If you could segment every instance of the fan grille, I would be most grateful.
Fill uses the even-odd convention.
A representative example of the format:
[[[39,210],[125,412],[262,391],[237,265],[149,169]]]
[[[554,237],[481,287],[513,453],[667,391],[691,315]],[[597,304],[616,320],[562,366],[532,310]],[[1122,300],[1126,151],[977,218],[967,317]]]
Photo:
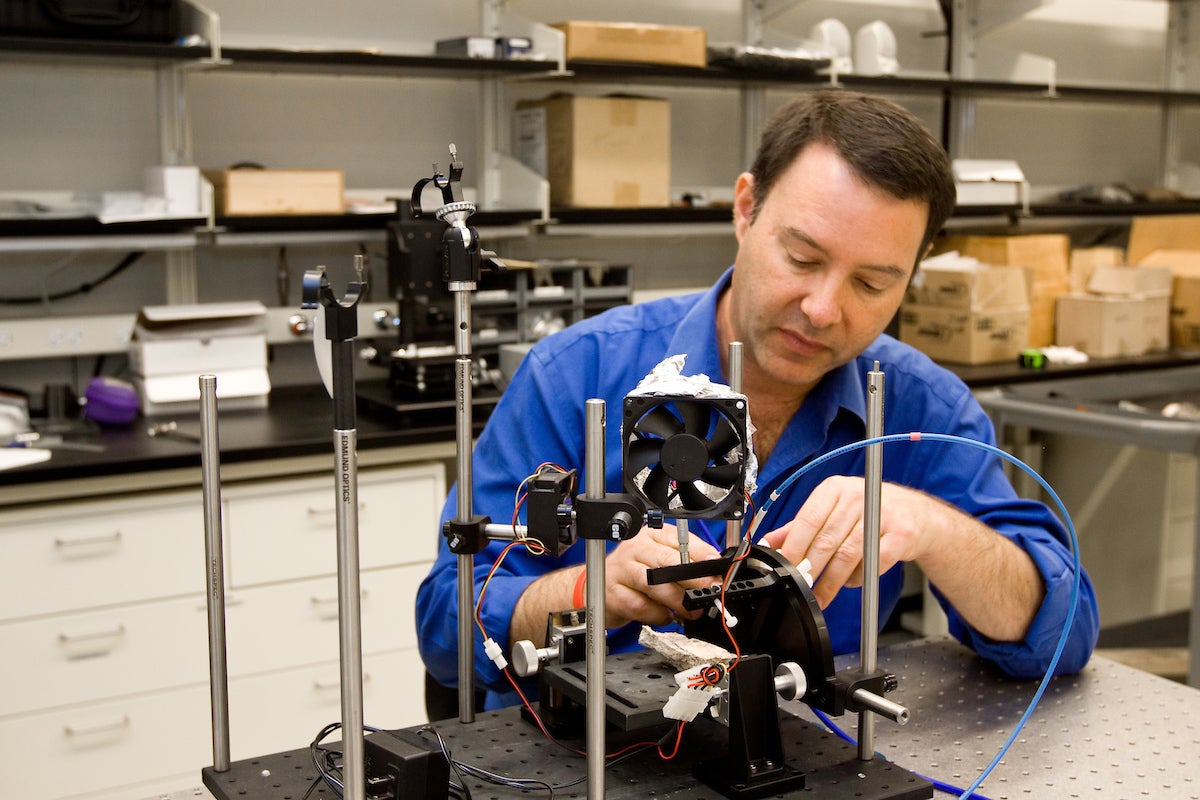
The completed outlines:
[[[626,396],[623,420],[623,470],[625,487],[650,507],[660,509],[667,518],[740,519],[744,512],[744,489],[747,454],[746,403],[743,398],[700,398],[692,396],[659,395],[649,396]]]

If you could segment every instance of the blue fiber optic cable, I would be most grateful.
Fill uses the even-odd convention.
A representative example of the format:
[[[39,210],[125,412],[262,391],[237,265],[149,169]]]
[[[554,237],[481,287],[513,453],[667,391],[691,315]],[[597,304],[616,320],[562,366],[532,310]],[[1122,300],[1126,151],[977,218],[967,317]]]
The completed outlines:
[[[960,794],[960,800],[980,796],[973,793],[1002,760],[1031,716],[1043,695],[1065,648],[1077,608],[1081,587],[1082,568],[1076,530],[1064,503],[1045,479],[1032,468],[1019,459],[995,446],[960,436],[949,434],[915,433],[891,434],[866,439],[837,448],[822,455],[794,471],[773,491],[757,512],[747,534],[747,539],[752,541],[766,511],[785,489],[813,468],[833,458],[871,445],[902,441],[934,441],[971,446],[988,452],[1010,462],[1033,478],[1050,496],[1061,514],[1070,537],[1074,571],[1069,607],[1063,630],[1045,674],[1028,706],[1010,735],[994,758],[969,787]],[[826,720],[831,729],[849,739]],[[952,786],[949,791],[958,791]]]

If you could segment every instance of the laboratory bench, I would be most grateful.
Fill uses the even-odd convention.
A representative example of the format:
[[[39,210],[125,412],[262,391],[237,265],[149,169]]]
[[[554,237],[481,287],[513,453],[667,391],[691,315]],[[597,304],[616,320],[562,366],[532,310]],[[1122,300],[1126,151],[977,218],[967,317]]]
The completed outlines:
[[[103,444],[103,451],[55,450],[48,462],[6,471],[0,481],[0,542],[7,564],[20,566],[0,586],[0,642],[5,652],[27,655],[0,661],[0,681],[28,690],[0,694],[0,747],[25,754],[25,767],[0,776],[0,797],[44,797],[38,776],[60,775],[56,796],[109,796],[130,786],[186,786],[210,755],[207,675],[203,514],[199,444],[179,436],[148,436],[146,426],[173,420],[184,437],[199,434],[198,414],[144,419],[127,428],[64,434],[64,440]],[[227,593],[233,757],[237,759],[296,748],[339,713],[332,404],[322,387],[276,387],[266,408],[218,412]],[[453,409],[445,406],[388,407],[386,400],[361,407],[357,418],[365,700],[375,725],[397,728],[421,723],[424,711],[414,620],[415,591],[436,555],[438,519],[454,454]],[[1086,380],[1085,374],[1200,370],[1195,354],[1164,354],[1137,359],[1032,371],[1009,365],[955,369],[977,391],[1049,377]],[[484,396],[475,419],[483,419],[490,399]]]
[[[1146,797],[1200,799],[1200,781],[1193,764],[1200,745],[1200,691],[1095,655],[1079,674],[1054,678],[1007,753],[977,791],[996,800],[1024,797],[1120,799]],[[869,768],[854,769],[856,748],[829,735],[813,741],[816,718],[800,701],[781,701],[784,754],[788,765],[807,774],[806,789],[777,796],[874,797],[870,774],[885,774],[894,796],[905,796],[905,785],[930,777],[961,789],[971,784],[1002,748],[1033,699],[1039,681],[1010,679],[949,637],[931,637],[885,647],[879,651],[879,666],[898,676],[898,687],[888,698],[908,708],[911,719],[902,728],[884,719],[876,720],[874,741],[877,758]],[[452,719],[433,724],[457,760],[513,777],[533,777],[558,784],[554,797],[586,798],[586,784],[567,785],[585,775],[585,762],[550,743],[513,708],[481,714],[471,724]],[[727,729],[700,719],[685,730],[679,757],[667,762],[650,753],[608,768],[605,779],[606,796],[615,798],[672,797],[719,800],[721,794],[696,781],[690,768],[720,752]],[[210,774],[221,794],[255,800],[302,797],[318,778],[306,746],[313,732],[298,729],[291,749],[234,762],[228,772]],[[195,775],[187,788],[160,796],[159,800],[208,800],[215,795]],[[530,792],[469,780],[472,794],[491,798],[524,797]],[[857,734],[855,713],[833,719],[851,738]],[[838,669],[857,664],[857,654],[837,657]],[[368,725],[379,710],[367,706]]]

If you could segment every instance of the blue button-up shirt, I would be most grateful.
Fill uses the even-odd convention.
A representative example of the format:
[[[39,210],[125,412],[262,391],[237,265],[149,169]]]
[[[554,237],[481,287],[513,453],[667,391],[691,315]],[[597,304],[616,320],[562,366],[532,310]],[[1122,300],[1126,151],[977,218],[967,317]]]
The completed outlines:
[[[708,292],[613,309],[538,342],[524,359],[479,438],[474,451],[474,511],[500,523],[512,520],[515,487],[545,461],[584,472],[585,400],[606,400],[606,491],[622,492],[620,414],[624,397],[660,360],[686,353],[684,375],[703,374],[723,383],[715,320],[717,300],[728,285],[731,270]],[[1049,664],[1068,611],[1073,565],[1066,530],[1045,505],[1017,497],[996,455],[961,444],[925,441],[886,444],[883,457],[883,480],[916,488],[953,504],[1017,543],[1033,559],[1045,582],[1045,598],[1023,642],[995,642],[972,630],[932,587],[949,616],[951,634],[1008,673],[1020,677],[1039,677]],[[916,350],[882,334],[860,357],[824,376],[786,426],[767,461],[759,466],[755,509],[800,466],[829,451],[865,438],[865,376],[877,360],[885,376],[885,433],[930,432],[953,434],[989,444],[996,442],[992,424],[963,382]],[[456,560],[442,540],[436,562],[418,590],[417,613],[420,651],[429,670],[443,685],[457,684]],[[530,583],[547,572],[584,561],[584,542],[578,542],[560,558],[530,556],[520,547],[511,550],[489,584],[481,618],[488,633],[508,653],[509,624],[517,599]],[[812,469],[783,492],[768,509],[757,533],[768,532],[790,520],[817,484],[832,474],[863,475],[865,453],[861,448]],[[1057,669],[1061,674],[1080,670],[1090,656],[1099,630],[1095,593],[1085,575],[1071,635]],[[824,611],[835,653],[854,652],[860,641],[861,590],[846,588]],[[489,708],[516,701],[509,685],[483,652],[481,635],[475,628],[476,681],[490,691]],[[903,580],[903,565],[897,565],[880,578],[880,618],[885,621],[897,606]],[[690,520],[690,531],[724,550],[725,522]],[[639,624],[608,631],[611,653],[635,649]],[[475,558],[475,595],[503,546],[494,542]],[[444,506],[442,520],[456,517],[457,486]]]

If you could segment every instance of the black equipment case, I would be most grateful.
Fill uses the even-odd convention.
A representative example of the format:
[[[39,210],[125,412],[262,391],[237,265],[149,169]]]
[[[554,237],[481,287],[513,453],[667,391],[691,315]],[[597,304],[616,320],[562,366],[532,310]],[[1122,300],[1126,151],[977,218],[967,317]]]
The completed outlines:
[[[73,38],[138,41],[171,42],[180,36],[180,14],[177,0],[0,0],[0,36],[16,35],[55,38]]]

